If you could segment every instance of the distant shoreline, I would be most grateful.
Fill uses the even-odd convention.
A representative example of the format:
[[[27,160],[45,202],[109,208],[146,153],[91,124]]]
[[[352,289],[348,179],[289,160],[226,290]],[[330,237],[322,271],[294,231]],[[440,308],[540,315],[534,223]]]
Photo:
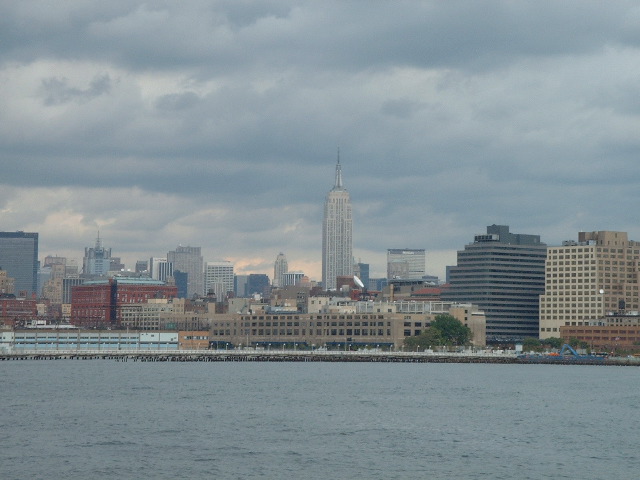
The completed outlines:
[[[461,363],[580,365],[640,366],[640,358],[618,357],[611,357],[595,360],[583,360],[566,356],[562,358],[542,356],[535,358],[522,359],[514,354],[486,354],[480,355],[470,354],[407,352],[381,352],[299,351],[233,351],[200,350],[196,351],[39,351],[0,353],[0,361],[31,360],[106,360],[125,362],[293,362],[323,362],[396,363]]]

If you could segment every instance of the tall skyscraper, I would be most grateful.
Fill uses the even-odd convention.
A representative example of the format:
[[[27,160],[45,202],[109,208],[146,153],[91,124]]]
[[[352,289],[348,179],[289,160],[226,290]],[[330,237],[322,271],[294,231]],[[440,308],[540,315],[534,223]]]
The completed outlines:
[[[14,278],[14,288],[16,296],[30,296],[37,292],[38,281],[38,233],[28,233],[19,231],[17,232],[0,232],[0,269],[5,270],[8,277]]]
[[[540,338],[559,337],[561,326],[583,326],[596,323],[613,314],[640,310],[639,286],[640,282],[640,242],[629,240],[627,232],[605,231],[579,232],[578,241],[565,241],[562,246],[549,247],[546,260],[546,282],[544,294],[540,298]]]
[[[274,268],[273,287],[279,288],[283,287],[283,274],[288,272],[288,264],[286,256],[281,252],[277,257],[274,264]]]
[[[329,192],[326,197],[324,209],[322,253],[322,277],[323,287],[327,290],[336,289],[336,280],[338,276],[348,276],[353,275],[352,230],[352,208],[349,194],[343,185],[339,154],[336,166],[334,187]]]
[[[199,295],[200,296],[204,295],[204,262],[201,253],[201,247],[178,246],[175,251],[170,251],[167,255],[167,261],[173,264],[173,271],[175,277],[177,272],[187,273],[187,296]]]
[[[387,249],[387,279],[391,280],[395,278],[410,280],[421,280],[426,274],[426,270],[425,249]]]
[[[538,336],[539,322],[539,296],[544,293],[545,275],[546,244],[542,243],[539,235],[511,234],[508,226],[500,225],[487,226],[487,233],[474,236],[474,242],[465,246],[464,251],[457,251],[457,266],[449,268],[450,288],[442,293],[442,300],[447,301],[476,304],[485,312],[487,341],[505,341],[510,342]]]

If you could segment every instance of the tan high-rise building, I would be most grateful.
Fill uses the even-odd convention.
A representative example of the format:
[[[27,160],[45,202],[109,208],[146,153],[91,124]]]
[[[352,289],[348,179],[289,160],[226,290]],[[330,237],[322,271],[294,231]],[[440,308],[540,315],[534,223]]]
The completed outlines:
[[[560,337],[560,326],[578,326],[587,325],[598,319],[602,319],[611,312],[630,311],[639,311],[639,275],[640,243],[628,239],[627,232],[597,231],[579,233],[578,241],[568,241],[557,247],[548,247],[545,268],[545,293],[540,296],[540,338]]]

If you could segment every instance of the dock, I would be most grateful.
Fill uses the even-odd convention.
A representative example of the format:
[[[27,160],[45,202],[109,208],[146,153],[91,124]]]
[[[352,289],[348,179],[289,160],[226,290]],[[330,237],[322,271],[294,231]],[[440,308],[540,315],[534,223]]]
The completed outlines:
[[[25,351],[0,352],[0,361],[33,360],[106,360],[121,362],[349,362],[372,363],[473,363],[496,364],[542,364],[565,365],[627,365],[640,366],[640,358],[630,357],[610,357],[593,362],[585,361],[576,362],[569,357],[558,359],[551,363],[541,357],[539,362],[532,359],[523,360],[513,353],[475,353],[471,352],[453,353],[442,352],[330,351],[262,351],[252,350],[182,350],[160,351],[75,350]]]

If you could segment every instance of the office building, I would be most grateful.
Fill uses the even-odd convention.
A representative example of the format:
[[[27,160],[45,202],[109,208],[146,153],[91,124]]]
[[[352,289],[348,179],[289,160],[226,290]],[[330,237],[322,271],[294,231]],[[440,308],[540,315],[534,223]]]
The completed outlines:
[[[253,305],[224,314],[210,315],[211,341],[234,346],[258,346],[266,349],[291,348],[309,349],[321,347],[330,349],[349,350],[365,348],[402,349],[405,338],[420,335],[438,315],[445,313],[452,315],[472,331],[472,345],[485,346],[485,316],[475,305],[440,302],[355,302],[342,299],[337,303],[326,297],[308,297],[307,313],[303,313],[293,305],[285,309],[269,307],[261,311],[258,305]]]
[[[277,257],[274,264],[274,268],[273,287],[278,288],[283,287],[283,274],[288,273],[288,264],[286,256],[281,252]]]
[[[234,291],[236,297],[247,297],[247,291],[248,275],[234,275]]]
[[[287,272],[282,275],[282,279],[281,288],[298,285],[305,275],[304,276],[304,272],[298,271],[290,271],[292,272]]]
[[[639,294],[639,282],[640,242],[629,240],[626,232],[605,231],[579,232],[577,241],[565,241],[562,246],[549,247],[545,265],[545,292],[540,298],[540,338],[560,337],[560,327],[572,327],[592,325],[596,319],[603,323],[611,316],[640,311]]]
[[[23,297],[29,297],[37,293],[38,281],[38,233],[28,233],[20,231],[16,232],[0,232],[0,269],[7,271],[7,276],[14,279],[14,292],[16,296]]]
[[[336,167],[334,188],[327,194],[325,201],[323,224],[322,255],[322,282],[325,290],[334,290],[336,286],[336,280],[338,276],[344,276],[353,275],[352,234],[352,208],[349,194],[343,185],[339,155]]]
[[[147,261],[143,260],[137,260],[135,266],[135,273],[148,273],[149,271],[149,264]]]
[[[94,247],[85,247],[85,254],[83,260],[83,274],[86,276],[106,276],[111,269],[111,249],[103,247],[102,242],[98,234],[95,245]]]
[[[356,263],[354,267],[354,275],[357,275],[363,283],[368,290],[369,282],[370,278],[369,273],[370,266],[366,263]]]
[[[204,287],[204,262],[201,253],[201,247],[179,246],[175,250],[167,253],[167,261],[173,264],[173,272],[181,272],[187,274],[187,296],[190,298],[195,295],[202,296],[205,294]]]
[[[223,302],[230,292],[234,293],[234,266],[232,262],[228,261],[218,261],[216,262],[207,262],[205,268],[205,290],[207,294],[213,290],[218,302]]]
[[[144,303],[151,299],[171,299],[177,297],[177,287],[168,285],[162,282],[147,278],[139,278],[115,277],[108,280],[88,281],[81,285],[72,287],[71,316],[71,323],[77,326],[88,327],[105,327],[120,326],[122,318],[121,311],[122,307],[128,304]]]
[[[167,281],[168,278],[173,276],[173,263],[168,262],[167,258],[157,257],[151,257],[149,261],[149,270],[150,277],[156,280],[163,281]]]
[[[540,241],[540,235],[515,234],[509,233],[509,227],[502,225],[492,225],[487,227],[487,233],[474,236],[474,242],[465,246],[463,251],[457,251],[457,265],[449,269],[450,288],[442,292],[443,301],[467,302],[475,304],[485,312],[487,342],[509,342],[520,341],[527,337],[537,337],[539,326],[539,296],[544,293],[544,285],[546,245]]]
[[[387,280],[397,279],[418,280],[423,278],[426,274],[425,268],[426,268],[425,249],[387,249]]]
[[[0,296],[5,295],[13,295],[15,290],[15,280],[11,277],[8,276],[6,271],[0,269]]]
[[[247,296],[251,296],[257,294],[265,297],[269,296],[270,288],[270,282],[268,276],[265,274],[249,274],[247,281],[246,290]]]

